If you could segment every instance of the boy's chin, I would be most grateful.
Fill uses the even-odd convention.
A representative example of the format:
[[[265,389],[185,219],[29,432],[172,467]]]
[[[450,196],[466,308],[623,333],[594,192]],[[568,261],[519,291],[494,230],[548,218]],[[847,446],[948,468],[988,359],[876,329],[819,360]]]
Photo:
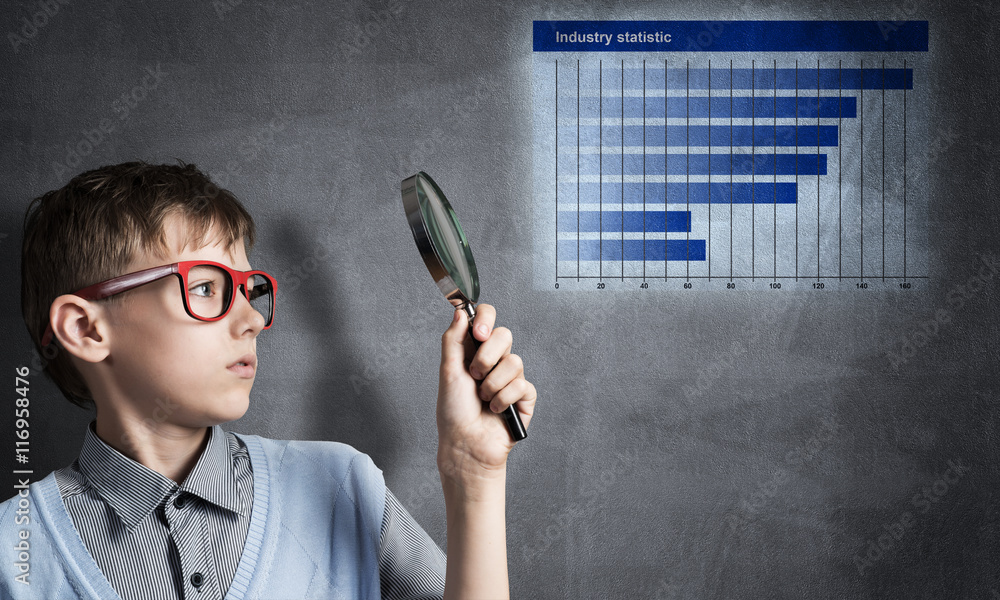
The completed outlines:
[[[207,425],[212,426],[240,419],[245,415],[249,407],[249,400],[248,396],[230,398],[226,403],[215,406],[215,410],[206,415],[208,421]]]

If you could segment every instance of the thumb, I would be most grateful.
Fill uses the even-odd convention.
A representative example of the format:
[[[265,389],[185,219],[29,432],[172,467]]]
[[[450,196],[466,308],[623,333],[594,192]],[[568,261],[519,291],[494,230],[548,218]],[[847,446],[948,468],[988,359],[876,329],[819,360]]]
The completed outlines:
[[[454,313],[452,322],[449,327],[442,336],[442,367],[457,369],[464,369],[465,350],[464,342],[469,326],[468,320],[461,309],[456,309]]]

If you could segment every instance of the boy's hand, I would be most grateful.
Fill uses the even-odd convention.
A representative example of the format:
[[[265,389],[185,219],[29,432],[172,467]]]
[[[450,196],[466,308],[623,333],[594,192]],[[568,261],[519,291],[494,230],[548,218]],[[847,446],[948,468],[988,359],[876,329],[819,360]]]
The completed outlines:
[[[513,334],[505,327],[493,328],[497,311],[486,303],[476,306],[477,312],[473,325],[474,337],[482,343],[477,352],[467,335],[469,326],[468,319],[461,309],[456,310],[451,325],[443,335],[437,414],[439,437],[438,464],[443,480],[462,485],[505,476],[506,457],[514,444],[500,413],[513,403],[527,429],[531,418],[536,398],[536,389],[524,377],[522,360],[511,352]]]

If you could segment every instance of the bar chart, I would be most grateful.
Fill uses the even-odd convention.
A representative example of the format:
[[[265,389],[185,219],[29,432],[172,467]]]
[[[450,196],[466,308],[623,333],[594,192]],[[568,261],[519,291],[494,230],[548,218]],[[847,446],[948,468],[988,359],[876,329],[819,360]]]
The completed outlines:
[[[862,22],[615,22],[536,22],[534,63],[535,273],[537,286],[561,289],[653,288],[668,289],[867,289],[873,286],[911,290],[927,276],[927,96],[918,82],[927,48],[927,22],[885,24]],[[623,31],[658,32],[661,42],[619,43]],[[588,42],[569,43],[569,29]]]

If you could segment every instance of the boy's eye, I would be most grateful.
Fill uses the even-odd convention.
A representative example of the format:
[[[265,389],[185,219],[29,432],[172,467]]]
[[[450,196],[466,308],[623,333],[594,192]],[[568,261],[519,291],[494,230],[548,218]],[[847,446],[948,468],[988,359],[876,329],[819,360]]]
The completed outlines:
[[[204,297],[210,297],[214,295],[214,284],[211,282],[203,282],[193,285],[189,290],[189,295],[192,295]]]

